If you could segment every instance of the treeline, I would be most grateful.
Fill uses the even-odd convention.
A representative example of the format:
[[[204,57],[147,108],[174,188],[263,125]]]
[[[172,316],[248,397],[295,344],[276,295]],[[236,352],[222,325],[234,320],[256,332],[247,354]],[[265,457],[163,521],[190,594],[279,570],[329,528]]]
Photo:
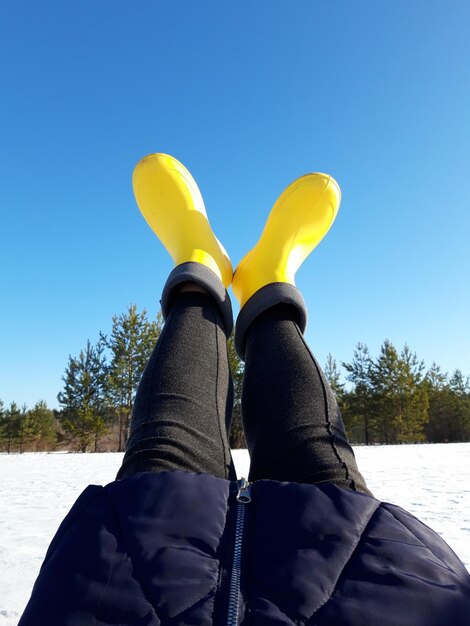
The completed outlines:
[[[57,445],[57,434],[59,427],[54,411],[50,410],[44,401],[37,402],[33,409],[28,410],[26,405],[19,406],[13,401],[9,408],[5,408],[4,404],[0,399],[0,450],[7,452],[41,451],[55,449]]]
[[[365,344],[358,343],[351,361],[342,365],[349,388],[342,381],[341,373],[332,355],[328,356],[325,373],[336,395],[348,435],[352,443],[374,444],[379,443],[388,444],[430,442],[464,442],[470,440],[470,380],[457,369],[449,376],[434,362],[427,371],[424,364],[406,344],[400,353],[389,340],[382,344],[378,357],[373,358]]]
[[[113,316],[110,334],[100,332],[98,341],[94,344],[89,341],[77,356],[69,356],[63,377],[63,388],[58,395],[60,410],[50,410],[44,401],[40,401],[30,411],[26,405],[19,407],[14,401],[7,409],[0,399],[0,450],[7,452],[41,451],[59,449],[78,451],[122,451],[126,443],[135,395],[143,371],[163,327],[163,320],[160,312],[155,320],[149,320],[146,310],[138,312],[136,305],[130,305],[124,314]],[[235,395],[234,414],[231,443],[234,447],[242,447],[244,442],[240,419],[241,384],[243,373],[231,339],[229,343],[229,356],[234,378]]]
[[[94,345],[89,341],[76,357],[69,356],[63,377],[63,389],[58,395],[60,410],[50,410],[44,401],[39,401],[32,409],[12,403],[6,408],[0,400],[0,450],[8,452],[41,451],[59,449],[79,451],[121,451],[125,447],[135,395],[143,371],[163,327],[161,314],[154,320],[149,320],[146,310],[138,312],[136,305],[130,305],[125,313],[113,317],[110,334],[99,333],[99,340]],[[373,358],[365,344],[357,344],[351,361],[339,366],[330,354],[324,372],[335,393],[350,440],[357,444],[470,441],[470,380],[457,369],[449,376],[434,363],[429,370],[406,345],[400,352],[388,341],[384,341],[377,358]],[[241,418],[241,401],[243,365],[237,357],[231,337],[227,346],[234,382],[234,409],[230,443],[233,448],[245,447]]]

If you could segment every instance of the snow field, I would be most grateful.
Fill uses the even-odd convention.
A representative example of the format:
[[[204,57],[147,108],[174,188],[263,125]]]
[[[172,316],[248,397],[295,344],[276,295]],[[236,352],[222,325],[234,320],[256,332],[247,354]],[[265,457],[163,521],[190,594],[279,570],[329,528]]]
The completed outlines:
[[[29,453],[21,455],[0,455],[0,626],[16,626],[29,597],[47,548],[58,526],[82,490],[89,484],[105,484],[113,480],[122,460],[122,454],[112,453],[97,454]],[[377,498],[402,506],[440,534],[459,556],[466,566],[470,568],[470,443],[462,444],[447,444],[357,447],[355,451],[359,466],[371,490]],[[238,476],[248,476],[249,459],[246,451],[238,450],[233,453]]]

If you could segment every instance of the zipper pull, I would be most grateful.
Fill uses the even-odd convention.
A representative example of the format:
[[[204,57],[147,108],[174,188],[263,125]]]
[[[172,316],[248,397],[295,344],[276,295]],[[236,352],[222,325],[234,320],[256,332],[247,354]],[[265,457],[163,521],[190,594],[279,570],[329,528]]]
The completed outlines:
[[[238,482],[238,486],[237,501],[244,504],[251,502],[251,485],[245,478],[241,478]]]

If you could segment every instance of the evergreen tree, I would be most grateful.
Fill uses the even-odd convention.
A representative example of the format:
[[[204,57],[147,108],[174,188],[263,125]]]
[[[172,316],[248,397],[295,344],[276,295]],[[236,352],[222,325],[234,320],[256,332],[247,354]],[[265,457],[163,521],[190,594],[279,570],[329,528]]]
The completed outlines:
[[[339,404],[341,400],[344,392],[344,384],[340,383],[341,377],[336,361],[330,353],[327,355],[327,359],[324,371],[325,376],[331,388],[337,399]]]
[[[428,400],[426,386],[423,381],[424,363],[419,361],[406,344],[400,355],[391,342],[386,340],[382,345],[380,355],[371,370],[371,378],[374,398],[377,410],[378,423],[382,441],[389,443],[416,442],[424,440],[424,429],[428,419]]]
[[[443,372],[440,366],[433,362],[429,370],[426,372],[425,379],[429,386],[428,388],[434,389],[437,391],[441,390],[446,386],[448,377],[447,373]]]
[[[54,415],[53,411],[48,408],[45,401],[41,400],[35,404],[34,408],[29,411],[27,417],[29,441],[33,444],[36,451],[43,449],[49,450],[54,448],[56,436]]]
[[[429,422],[427,426],[428,440],[435,442],[447,442],[468,441],[470,437],[470,396],[469,381],[460,370],[455,370],[450,380],[434,362],[426,376],[426,382],[429,398]]]
[[[446,442],[450,440],[450,423],[452,408],[451,393],[448,384],[448,377],[434,361],[425,376],[425,383],[429,400],[429,409],[428,407],[429,420],[426,426],[426,430],[427,440],[433,442]]]
[[[113,324],[110,336],[101,335],[102,340],[111,352],[110,364],[108,371],[107,388],[109,397],[119,416],[119,436],[118,449],[123,450],[126,442],[133,404],[140,379],[162,329],[163,321],[160,311],[155,321],[148,321],[147,311],[138,312],[136,305],[132,304],[128,308],[127,312],[113,317]]]
[[[232,422],[230,433],[230,445],[232,449],[242,448],[246,448],[246,443],[244,435],[242,420],[241,404],[244,364],[239,358],[235,350],[233,333],[228,341],[228,350],[229,362],[233,378],[234,392],[234,396]]]
[[[367,345],[359,342],[354,350],[353,359],[350,363],[341,363],[347,372],[347,380],[353,384],[353,389],[349,392],[343,394],[343,403],[342,410],[346,428],[352,441],[364,442],[367,446],[374,441],[376,436],[377,422],[375,415],[371,378],[372,360]]]
[[[426,385],[424,379],[424,361],[418,361],[416,354],[405,344],[399,358],[400,372],[399,380],[400,386],[400,412],[395,418],[395,422],[398,442],[422,442],[426,441],[425,429],[429,419],[428,409],[429,401]]]
[[[22,427],[22,415],[21,410],[15,402],[11,402],[10,407],[3,411],[2,426],[2,436],[5,448],[9,455],[15,448],[17,446],[20,439]]]
[[[103,353],[105,346],[101,340],[95,347],[88,341],[85,350],[82,350],[77,358],[69,356],[69,361],[63,378],[64,384],[64,390],[58,394],[58,400],[63,409],[60,415],[60,419],[65,438],[68,442],[74,442],[78,449],[83,452],[88,451],[93,441],[96,452],[99,437],[106,431],[105,412],[105,395],[107,371],[105,358]]]
[[[386,444],[395,443],[393,428],[395,409],[395,402],[397,399],[397,389],[396,376],[398,368],[398,354],[396,348],[387,340],[382,344],[380,354],[377,360],[371,369],[371,378],[373,393],[377,409],[377,419],[380,441]]]
[[[22,404],[20,411],[20,415],[18,425],[18,440],[19,452],[23,453],[26,445],[27,445],[29,437],[27,417],[27,404]]]
[[[464,376],[460,370],[456,368],[449,381],[449,388],[451,396],[451,403],[452,411],[450,441],[468,441],[470,437],[470,385],[469,378]]]
[[[8,426],[7,417],[5,409],[4,402],[0,399],[0,449],[7,449],[7,438]]]

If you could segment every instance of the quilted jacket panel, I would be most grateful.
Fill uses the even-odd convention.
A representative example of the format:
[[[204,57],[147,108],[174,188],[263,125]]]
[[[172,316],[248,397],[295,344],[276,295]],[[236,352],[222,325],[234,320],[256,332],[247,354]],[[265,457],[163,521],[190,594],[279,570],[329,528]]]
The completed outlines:
[[[459,559],[438,535],[401,508],[331,485],[309,485],[260,480],[252,485],[252,502],[243,506],[236,503],[236,484],[209,475],[179,472],[145,473],[101,487],[91,486],[80,496],[54,537],[19,626],[138,626],[212,624],[226,624],[237,506],[247,507],[241,567],[241,623],[257,625],[290,624],[316,626],[364,625],[399,626],[463,626],[470,623],[470,576]]]

